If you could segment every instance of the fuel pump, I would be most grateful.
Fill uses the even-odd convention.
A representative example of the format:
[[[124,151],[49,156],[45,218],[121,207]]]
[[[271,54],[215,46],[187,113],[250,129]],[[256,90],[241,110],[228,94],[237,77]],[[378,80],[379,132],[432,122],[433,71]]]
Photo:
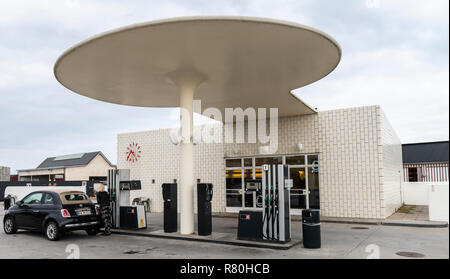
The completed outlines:
[[[245,183],[245,193],[253,192],[256,194],[252,197],[256,199],[256,207],[261,208],[262,206],[262,184],[261,179],[247,179]]]
[[[293,185],[292,180],[288,179],[288,165],[263,165],[262,182],[263,187],[262,191],[263,195],[263,238],[267,240],[283,242],[287,242],[290,241],[291,234],[290,201],[290,189]]]
[[[164,203],[164,232],[168,233],[177,232],[177,220],[178,216],[177,205],[177,183],[163,183],[162,186],[162,192]]]
[[[211,235],[212,231],[212,207],[211,203],[213,195],[213,184],[209,183],[197,183],[197,205],[198,215],[197,213],[198,219],[198,235],[204,236]]]
[[[115,228],[146,228],[147,224],[145,210],[144,206],[140,205],[136,205],[132,206],[130,200],[130,191],[135,190],[141,190],[141,184],[140,180],[130,180],[130,169],[111,169],[108,171],[107,184],[110,198],[112,213],[112,226]]]
[[[238,229],[238,239],[251,240],[281,242],[289,242],[291,237],[290,201],[290,188],[292,188],[292,180],[288,179],[288,165],[262,165],[262,182],[258,185],[257,181],[251,181],[245,188],[257,191],[259,187],[262,194],[262,210],[243,210],[239,212]]]

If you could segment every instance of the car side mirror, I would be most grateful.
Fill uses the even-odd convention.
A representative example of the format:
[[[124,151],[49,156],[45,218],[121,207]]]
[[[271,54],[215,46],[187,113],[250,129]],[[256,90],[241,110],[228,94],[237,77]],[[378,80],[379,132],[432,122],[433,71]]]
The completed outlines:
[[[25,203],[21,200],[16,203],[19,207],[22,207],[24,204]]]

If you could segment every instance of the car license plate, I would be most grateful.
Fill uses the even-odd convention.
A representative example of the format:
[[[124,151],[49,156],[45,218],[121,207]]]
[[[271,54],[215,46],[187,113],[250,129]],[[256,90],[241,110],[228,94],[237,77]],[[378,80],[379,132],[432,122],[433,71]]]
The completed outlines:
[[[80,216],[91,215],[91,210],[89,209],[80,209],[76,210],[76,212],[77,216]]]

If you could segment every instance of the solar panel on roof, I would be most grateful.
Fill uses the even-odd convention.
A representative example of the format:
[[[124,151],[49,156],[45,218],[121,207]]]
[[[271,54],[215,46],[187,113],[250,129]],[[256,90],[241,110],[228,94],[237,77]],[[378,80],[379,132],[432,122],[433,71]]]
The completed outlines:
[[[75,154],[72,154],[68,155],[58,156],[53,159],[55,161],[64,160],[73,159],[77,159],[81,158],[86,154],[84,153],[79,153]]]

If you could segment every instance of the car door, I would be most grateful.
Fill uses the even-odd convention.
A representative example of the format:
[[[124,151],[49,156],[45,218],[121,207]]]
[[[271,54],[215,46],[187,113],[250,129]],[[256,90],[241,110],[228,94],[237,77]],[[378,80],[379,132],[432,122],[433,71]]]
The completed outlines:
[[[34,204],[30,206],[31,212],[31,221],[33,229],[39,230],[42,229],[42,224],[46,216],[47,215],[53,210],[55,206],[54,203],[54,199],[52,194],[43,192],[41,202],[38,204]]]
[[[23,200],[23,204],[18,208],[20,209],[16,215],[16,220],[18,227],[29,229],[37,229],[37,223],[36,214],[38,210],[39,212],[39,207],[41,204],[43,196],[43,192],[34,192],[26,196]]]

